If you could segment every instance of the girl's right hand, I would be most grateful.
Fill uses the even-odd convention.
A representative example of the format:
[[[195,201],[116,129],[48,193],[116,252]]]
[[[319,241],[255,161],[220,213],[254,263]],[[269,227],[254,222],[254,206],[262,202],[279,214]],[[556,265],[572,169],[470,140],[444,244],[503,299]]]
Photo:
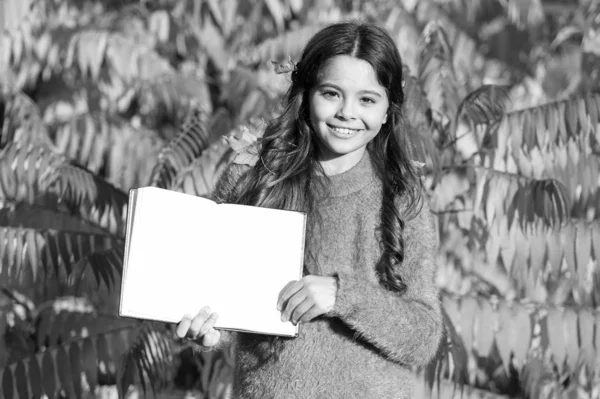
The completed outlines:
[[[219,343],[221,336],[220,332],[213,327],[218,317],[217,313],[211,313],[210,308],[205,305],[193,319],[185,315],[177,325],[176,334],[179,338],[184,338],[196,340],[201,339],[201,344],[204,346],[211,347],[216,345]]]

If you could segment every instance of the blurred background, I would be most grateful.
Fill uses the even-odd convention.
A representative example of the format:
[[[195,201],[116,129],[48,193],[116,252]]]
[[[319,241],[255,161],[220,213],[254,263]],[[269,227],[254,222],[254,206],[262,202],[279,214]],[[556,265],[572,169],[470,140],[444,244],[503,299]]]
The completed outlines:
[[[297,60],[306,41],[324,25],[348,19],[375,21],[386,27],[396,41],[404,62],[406,132],[398,132],[414,160],[424,163],[423,172],[439,234],[438,280],[445,312],[446,336],[435,363],[414,375],[418,398],[600,398],[600,125],[600,3],[596,0],[221,0],[0,0],[0,398],[113,398],[119,397],[224,398],[230,395],[233,360],[232,348],[202,353],[196,345],[175,340],[173,326],[117,317],[124,244],[128,189],[150,185],[208,197],[219,174],[235,155],[261,136],[266,121],[278,114],[289,81],[288,66]]]

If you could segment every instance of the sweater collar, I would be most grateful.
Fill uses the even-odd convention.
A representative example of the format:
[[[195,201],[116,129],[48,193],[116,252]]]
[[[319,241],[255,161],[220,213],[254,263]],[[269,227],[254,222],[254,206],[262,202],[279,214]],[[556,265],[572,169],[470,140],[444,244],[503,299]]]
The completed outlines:
[[[365,151],[363,156],[358,163],[348,170],[339,174],[327,176],[329,180],[329,197],[339,197],[351,194],[355,192],[359,191],[368,186],[378,179],[374,168],[372,164],[371,157],[368,151]]]

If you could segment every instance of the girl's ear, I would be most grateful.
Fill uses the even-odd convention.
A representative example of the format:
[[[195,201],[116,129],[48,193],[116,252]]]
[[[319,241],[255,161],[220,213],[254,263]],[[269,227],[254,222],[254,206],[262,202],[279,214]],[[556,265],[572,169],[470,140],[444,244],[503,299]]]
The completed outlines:
[[[382,124],[385,124],[387,121],[387,112],[384,116],[384,118],[382,122]]]

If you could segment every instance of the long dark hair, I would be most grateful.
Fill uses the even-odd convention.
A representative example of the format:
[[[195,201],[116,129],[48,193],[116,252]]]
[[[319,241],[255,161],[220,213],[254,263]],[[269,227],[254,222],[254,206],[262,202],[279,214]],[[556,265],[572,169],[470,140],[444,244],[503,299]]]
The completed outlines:
[[[231,200],[237,203],[282,209],[299,210],[311,213],[315,210],[318,200],[326,190],[324,172],[319,162],[317,139],[310,124],[309,106],[308,101],[311,89],[318,83],[318,75],[323,65],[329,58],[340,55],[348,55],[367,61],[373,68],[381,85],[386,89],[389,105],[387,121],[373,140],[367,145],[374,167],[382,182],[381,233],[382,256],[376,266],[376,271],[382,285],[391,291],[404,292],[406,285],[394,270],[404,259],[403,220],[397,208],[399,198],[407,199],[407,209],[412,210],[421,205],[421,181],[399,141],[405,134],[401,109],[404,99],[402,84],[402,64],[400,55],[394,42],[384,29],[370,23],[346,22],[328,26],[313,36],[306,46],[291,78],[291,85],[286,96],[284,112],[268,124],[260,145],[259,158],[251,173],[246,174],[239,183],[237,197]]]

